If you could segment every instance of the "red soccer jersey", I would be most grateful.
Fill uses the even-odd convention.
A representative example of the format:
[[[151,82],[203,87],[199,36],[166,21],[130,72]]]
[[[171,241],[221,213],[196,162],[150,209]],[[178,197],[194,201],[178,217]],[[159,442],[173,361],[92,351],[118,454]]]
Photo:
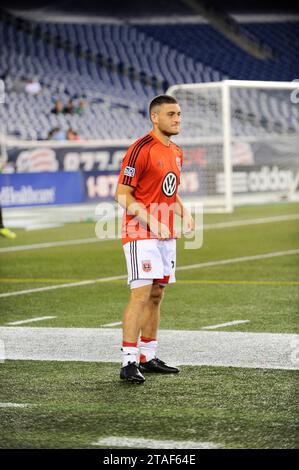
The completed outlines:
[[[133,195],[137,202],[143,204],[146,208],[154,217],[168,226],[172,239],[174,236],[174,206],[179,183],[180,183],[180,173],[183,161],[183,154],[181,149],[175,144],[171,142],[167,145],[163,143],[151,132],[144,137],[140,139],[130,146],[123,160],[118,181],[121,184],[132,186],[134,189]],[[123,220],[122,235],[122,240],[123,244],[138,239],[157,238],[149,228],[136,221],[133,215],[125,212]]]

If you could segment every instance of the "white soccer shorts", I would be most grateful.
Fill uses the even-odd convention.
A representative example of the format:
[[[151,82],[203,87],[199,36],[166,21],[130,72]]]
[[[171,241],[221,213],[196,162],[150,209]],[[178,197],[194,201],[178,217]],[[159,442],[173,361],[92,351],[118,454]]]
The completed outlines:
[[[173,283],[177,280],[175,278],[176,256],[176,240],[174,239],[163,240],[153,239],[148,239],[144,240],[137,240],[128,242],[123,246],[126,260],[128,275],[128,284],[133,288],[154,283],[162,285]]]

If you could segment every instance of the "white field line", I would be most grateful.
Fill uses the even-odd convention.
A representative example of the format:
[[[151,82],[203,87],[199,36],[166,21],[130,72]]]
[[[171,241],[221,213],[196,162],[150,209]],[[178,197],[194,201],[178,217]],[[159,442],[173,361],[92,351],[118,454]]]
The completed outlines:
[[[204,224],[204,230],[209,230],[242,226],[269,223],[279,222],[284,221],[295,220],[299,219],[299,214],[288,214],[290,215],[277,216],[236,221],[223,222],[211,224]],[[0,248],[0,253],[28,250],[48,248],[55,247],[93,243],[104,241],[110,241],[113,239],[99,239],[95,237],[94,238],[90,238],[70,240],[53,242],[49,242],[27,245],[21,245],[12,247],[8,247]]]
[[[299,254],[299,249],[294,249],[285,251],[268,253],[264,254],[221,260],[214,261],[190,265],[180,266],[175,269],[178,271],[196,269],[215,266],[224,265],[242,262],[251,261],[276,257],[291,255],[295,254]],[[63,284],[38,288],[12,292],[0,294],[0,298],[8,297],[27,294],[35,293],[70,287],[77,287],[81,286],[94,284],[100,282],[106,282],[124,279],[127,278],[127,275],[121,275],[117,276],[114,276],[83,281]]]
[[[299,370],[298,346],[299,342],[299,335],[293,334],[232,332],[196,330],[159,330],[159,357],[166,358],[169,364],[181,366],[186,365],[272,369]],[[121,328],[65,328],[32,326],[0,327],[0,343],[5,344],[5,353],[3,360],[67,361],[120,363]]]
[[[6,325],[10,325],[12,326],[24,324],[34,322],[40,321],[57,318],[56,316],[46,316],[44,317],[37,317],[25,320],[12,322],[7,323]]]
[[[101,325],[101,327],[110,327],[122,325],[122,322],[115,322],[113,323],[112,323]]]
[[[122,275],[118,276],[115,276],[103,278],[98,278],[98,279],[82,281],[73,283],[69,283],[39,288],[20,291],[11,292],[2,294],[0,294],[0,298],[3,297],[7,297],[32,293],[41,292],[52,290],[69,287],[77,287],[81,286],[94,284],[98,282],[106,282],[123,279],[127,278],[127,275]]]
[[[248,320],[235,320],[237,321],[233,321],[216,325],[207,326],[200,329],[206,330],[210,330],[224,327],[236,325],[240,324],[247,323],[250,321]]]
[[[98,242],[99,240],[100,239],[92,237],[94,238],[77,239],[73,240],[68,240],[53,242],[49,242],[27,245],[20,245],[18,246],[1,248],[0,253],[5,252],[10,252],[21,251],[37,249],[48,248],[64,246],[73,245],[85,244]]]
[[[299,220],[299,214],[290,214],[288,215],[276,216],[263,218],[249,219],[242,220],[238,221],[234,221],[222,222],[210,224],[204,224],[204,229],[213,230],[217,229],[234,227],[250,225],[254,225],[268,223],[283,222],[281,221]]]
[[[299,254],[299,249],[292,250],[288,250],[279,252],[275,252],[257,255],[254,255],[236,258],[208,262],[195,264],[192,265],[180,266],[175,269],[178,271],[183,270],[194,269],[198,269],[200,268],[216,266],[230,264],[241,262],[251,261],[270,258],[290,255],[295,254]]]
[[[24,408],[29,406],[33,406],[30,404],[26,404],[10,403],[0,403],[0,408]]]
[[[122,447],[137,448],[160,449],[207,449],[220,448],[221,446],[217,444],[210,442],[183,441],[174,441],[147,439],[142,438],[138,437],[116,437],[113,436],[100,439],[96,442],[91,443],[92,445],[97,446],[117,447],[124,448]]]

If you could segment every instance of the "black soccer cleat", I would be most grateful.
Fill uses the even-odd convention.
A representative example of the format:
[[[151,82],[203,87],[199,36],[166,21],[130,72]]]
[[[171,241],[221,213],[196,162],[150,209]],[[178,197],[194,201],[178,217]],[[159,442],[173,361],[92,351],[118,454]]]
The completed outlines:
[[[127,366],[122,367],[120,371],[120,377],[122,380],[126,380],[130,382],[137,383],[141,384],[146,380],[139,370],[138,366],[137,366],[136,362],[131,363],[130,361]]]
[[[168,366],[166,363],[161,360],[157,358],[155,358],[147,362],[141,363],[139,364],[139,368],[140,372],[147,373],[159,373],[164,374],[179,373],[179,369],[175,367]]]

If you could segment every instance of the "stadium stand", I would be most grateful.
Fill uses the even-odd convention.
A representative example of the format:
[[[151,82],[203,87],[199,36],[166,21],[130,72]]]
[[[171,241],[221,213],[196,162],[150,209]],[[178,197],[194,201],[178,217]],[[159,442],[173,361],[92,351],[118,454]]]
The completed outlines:
[[[6,122],[8,135],[24,139],[46,139],[51,129],[58,127],[64,131],[71,128],[78,132],[83,139],[103,139],[134,138],[146,132],[149,126],[146,115],[148,102],[153,95],[163,92],[172,84],[217,81],[227,78],[236,79],[290,81],[299,76],[298,22],[268,23],[252,23],[243,25],[251,33],[270,46],[277,53],[276,60],[258,60],[243,51],[207,24],[150,25],[140,24],[93,24],[41,23],[25,20],[19,20],[3,15],[0,22],[0,76],[5,82],[6,102],[0,109],[0,119]],[[82,98],[87,104],[82,114],[51,113],[56,101],[61,100],[65,105],[71,97],[76,107]],[[25,79],[38,78],[42,91],[35,95],[28,95],[22,85]],[[260,108],[263,115],[271,115],[276,105],[267,99],[265,103],[248,103]]]
[[[208,25],[168,25],[144,25],[138,26],[138,30],[143,32],[153,38],[157,39],[187,56],[192,57],[193,61],[202,63],[203,67],[208,65],[222,75],[227,75],[230,79],[249,80],[291,81],[298,76],[299,69],[299,55],[298,22],[291,22],[279,23],[249,23],[243,24],[244,28],[277,52],[277,60],[258,60],[243,51],[218,32]]]

